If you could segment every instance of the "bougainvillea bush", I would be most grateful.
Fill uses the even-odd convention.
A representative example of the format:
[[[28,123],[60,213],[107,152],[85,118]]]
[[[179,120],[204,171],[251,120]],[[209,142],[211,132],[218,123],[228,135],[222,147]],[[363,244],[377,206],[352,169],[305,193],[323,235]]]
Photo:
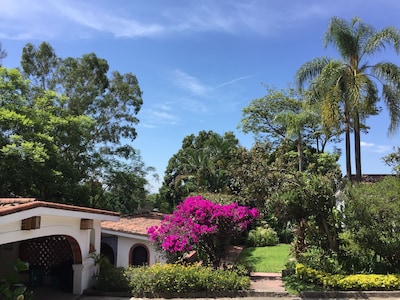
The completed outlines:
[[[186,199],[180,204],[176,208],[173,214],[166,216],[160,225],[149,228],[148,232],[152,241],[156,242],[159,247],[169,255],[175,258],[181,257],[185,254],[193,250],[197,252],[198,257],[206,263],[210,263],[215,267],[219,266],[227,247],[233,238],[239,236],[242,232],[246,231],[248,227],[259,214],[257,209],[240,206],[236,203],[224,205],[214,203],[199,196],[194,196]]]

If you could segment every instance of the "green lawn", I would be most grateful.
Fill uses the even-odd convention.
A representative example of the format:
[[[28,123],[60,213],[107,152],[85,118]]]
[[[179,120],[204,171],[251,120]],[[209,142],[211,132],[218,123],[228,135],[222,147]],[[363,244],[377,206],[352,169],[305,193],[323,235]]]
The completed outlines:
[[[290,249],[291,245],[287,244],[280,244],[275,246],[259,247],[249,247],[244,249],[239,257],[239,261],[249,267],[251,271],[256,272],[279,272],[286,267],[285,266],[291,256]]]

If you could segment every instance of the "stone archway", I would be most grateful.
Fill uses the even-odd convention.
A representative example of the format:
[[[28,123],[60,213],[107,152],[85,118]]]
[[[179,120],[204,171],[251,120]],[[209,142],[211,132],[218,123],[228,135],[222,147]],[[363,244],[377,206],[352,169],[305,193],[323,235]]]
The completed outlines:
[[[140,244],[137,244],[132,247],[130,251],[129,264],[133,266],[137,266],[148,265],[149,263],[149,252],[148,248],[144,245]]]

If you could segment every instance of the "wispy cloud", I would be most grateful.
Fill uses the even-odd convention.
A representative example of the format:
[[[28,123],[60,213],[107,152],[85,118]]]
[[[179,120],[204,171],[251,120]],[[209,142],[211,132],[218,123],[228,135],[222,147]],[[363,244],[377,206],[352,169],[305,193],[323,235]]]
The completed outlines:
[[[139,124],[140,126],[148,128],[156,128],[162,125],[177,125],[180,120],[177,114],[172,112],[167,105],[163,104],[159,105],[154,105],[149,109],[145,109],[141,111],[141,121]]]
[[[172,78],[172,79],[175,85],[195,95],[197,95],[205,93],[208,89],[208,88],[205,84],[201,83],[199,79],[184,72],[178,69],[177,69],[172,72],[173,77]]]
[[[135,37],[150,36],[161,33],[164,29],[162,25],[153,23],[140,22],[132,18],[123,17],[95,6],[90,6],[82,4],[72,6],[66,2],[55,2],[55,6],[60,13],[67,19],[92,29],[102,32],[110,33],[116,37]]]
[[[185,2],[177,4],[171,3],[167,5],[153,5],[144,0],[140,5],[133,1],[123,2],[123,10],[120,6],[111,5],[106,1],[57,1],[43,0],[39,1],[21,0],[2,0],[0,12],[0,38],[20,39],[35,38],[45,39],[50,38],[64,38],[69,37],[80,38],[93,36],[97,33],[103,33],[110,34],[116,37],[125,37],[129,38],[163,36],[180,32],[222,32],[232,34],[238,34],[251,32],[264,35],[278,34],[279,29],[284,29],[307,19],[311,20],[315,17],[325,15],[327,11],[325,4],[304,5],[297,3],[282,6],[269,1],[256,0],[243,2],[234,0],[222,1],[205,0],[192,2]]]
[[[198,78],[194,76],[188,74],[178,69],[177,69],[172,72],[172,79],[175,85],[192,93],[184,98],[189,98],[206,94],[219,89],[253,77],[255,75],[250,75],[242,76],[235,78],[214,86],[204,83]]]
[[[366,148],[370,151],[372,152],[379,153],[383,153],[391,151],[393,148],[393,146],[387,145],[377,145],[373,143],[362,142],[360,143],[361,147]]]
[[[128,37],[128,38],[153,36],[164,32],[164,25],[148,21],[141,21],[133,16],[124,16],[117,10],[106,7],[106,2],[61,1],[55,1],[43,0],[39,1],[19,0],[2,0],[0,12],[0,33],[0,38],[15,39],[34,39],[85,38],[92,37],[97,33],[107,33],[117,37]],[[130,10],[128,5],[126,10]]]

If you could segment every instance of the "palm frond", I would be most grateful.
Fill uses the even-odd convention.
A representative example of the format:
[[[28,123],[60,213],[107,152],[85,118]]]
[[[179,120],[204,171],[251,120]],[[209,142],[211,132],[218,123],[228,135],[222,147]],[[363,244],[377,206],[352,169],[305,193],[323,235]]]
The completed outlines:
[[[387,107],[388,107],[390,119],[390,124],[388,130],[389,135],[392,135],[396,133],[399,127],[400,123],[400,90],[390,85],[383,85],[382,94],[383,99]]]
[[[365,53],[369,55],[373,54],[386,49],[386,46],[392,46],[398,54],[400,50],[400,39],[399,30],[394,27],[386,27],[378,32],[370,36],[367,43],[365,47]]]
[[[333,45],[340,54],[342,58],[346,60],[358,53],[358,47],[356,39],[353,35],[352,29],[349,25],[344,19],[333,17],[330,22],[327,30],[325,36],[324,42],[326,47],[329,45]],[[354,24],[351,25],[354,26]]]
[[[383,62],[385,63],[378,63],[373,66],[372,69],[373,74],[384,84],[385,83],[389,83],[394,86],[398,89],[400,89],[400,67],[393,63],[387,62]]]
[[[321,73],[321,72],[324,68],[331,60],[330,58],[324,57],[319,57],[321,58],[316,58],[302,65],[296,73],[296,83],[299,89],[303,89],[304,85],[308,82],[309,82]]]

